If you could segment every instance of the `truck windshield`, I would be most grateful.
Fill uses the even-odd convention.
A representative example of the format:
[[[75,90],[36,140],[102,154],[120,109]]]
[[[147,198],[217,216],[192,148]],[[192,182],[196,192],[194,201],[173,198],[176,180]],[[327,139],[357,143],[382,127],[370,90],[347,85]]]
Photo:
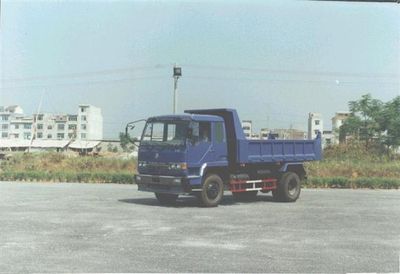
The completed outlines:
[[[188,121],[149,121],[146,125],[143,133],[142,140],[142,144],[173,145],[184,145],[186,139],[189,123]]]

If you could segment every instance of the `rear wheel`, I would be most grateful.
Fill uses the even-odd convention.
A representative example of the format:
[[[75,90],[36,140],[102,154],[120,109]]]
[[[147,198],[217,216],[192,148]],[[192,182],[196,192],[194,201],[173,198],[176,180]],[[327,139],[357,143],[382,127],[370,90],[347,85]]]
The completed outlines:
[[[232,194],[234,198],[238,201],[250,201],[255,200],[255,199],[257,195],[258,191],[248,191],[244,192],[233,192]]]
[[[224,188],[222,179],[217,175],[216,174],[212,174],[208,176],[207,176],[203,184],[202,189],[198,196],[203,205],[207,207],[212,207],[217,206],[222,199],[223,195]]]
[[[292,202],[296,201],[299,197],[301,189],[300,179],[298,175],[292,172],[288,172],[283,174],[278,184],[277,189],[272,191],[273,198],[277,201],[286,202]]]
[[[159,202],[164,205],[170,205],[175,203],[178,197],[178,195],[176,194],[157,193],[155,193],[155,194],[155,195]]]

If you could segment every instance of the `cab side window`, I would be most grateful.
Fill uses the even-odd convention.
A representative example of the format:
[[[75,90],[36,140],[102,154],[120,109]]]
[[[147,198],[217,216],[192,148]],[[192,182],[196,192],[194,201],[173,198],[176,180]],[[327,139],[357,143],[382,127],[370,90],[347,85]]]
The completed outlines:
[[[199,122],[199,141],[202,142],[211,142],[211,123],[209,122]]]
[[[215,143],[222,143],[226,142],[225,137],[225,135],[224,126],[222,122],[216,122],[214,125],[214,137]]]

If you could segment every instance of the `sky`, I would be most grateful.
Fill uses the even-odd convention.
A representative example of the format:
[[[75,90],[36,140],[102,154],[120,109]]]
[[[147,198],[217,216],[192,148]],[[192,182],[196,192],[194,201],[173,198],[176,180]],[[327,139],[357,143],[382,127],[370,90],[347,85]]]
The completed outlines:
[[[252,120],[255,128],[294,128],[306,130],[309,111],[323,114],[325,130],[329,130],[334,112],[348,109],[348,101],[355,100],[367,93],[386,102],[400,94],[400,5],[393,3],[372,3],[305,1],[70,1],[20,1],[2,0],[1,6],[0,53],[0,105],[21,105],[25,112],[76,113],[79,104],[91,104],[102,108],[105,138],[117,138],[127,122],[156,115],[173,113],[173,86],[172,69],[175,64],[182,67],[182,76],[178,82],[178,112],[188,109],[224,107],[237,109],[242,120]]]

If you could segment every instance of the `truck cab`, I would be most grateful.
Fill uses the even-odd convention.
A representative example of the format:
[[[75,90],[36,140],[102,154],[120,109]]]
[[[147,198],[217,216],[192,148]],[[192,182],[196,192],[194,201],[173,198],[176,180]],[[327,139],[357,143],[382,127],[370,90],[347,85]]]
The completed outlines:
[[[217,206],[222,198],[224,190],[230,190],[236,198],[253,197],[260,191],[267,192],[272,190],[274,196],[284,198],[288,201],[296,201],[300,192],[300,180],[305,177],[305,172],[301,162],[320,158],[320,141],[308,141],[256,140],[247,140],[241,127],[239,118],[235,110],[229,109],[212,109],[208,110],[189,110],[181,115],[167,115],[148,118],[141,137],[138,153],[138,173],[135,177],[139,191],[147,191],[154,192],[158,200],[163,204],[174,203],[179,195],[187,194],[197,196],[204,206]],[[291,173],[286,191],[279,190],[279,182],[287,171]]]
[[[182,194],[189,193],[201,188],[201,181],[205,166],[213,166],[226,167],[228,164],[228,155],[224,122],[221,117],[209,115],[187,115],[177,115],[153,117],[148,119],[143,132],[138,153],[138,174],[136,180],[140,191],[150,191],[158,193],[173,194]]]

